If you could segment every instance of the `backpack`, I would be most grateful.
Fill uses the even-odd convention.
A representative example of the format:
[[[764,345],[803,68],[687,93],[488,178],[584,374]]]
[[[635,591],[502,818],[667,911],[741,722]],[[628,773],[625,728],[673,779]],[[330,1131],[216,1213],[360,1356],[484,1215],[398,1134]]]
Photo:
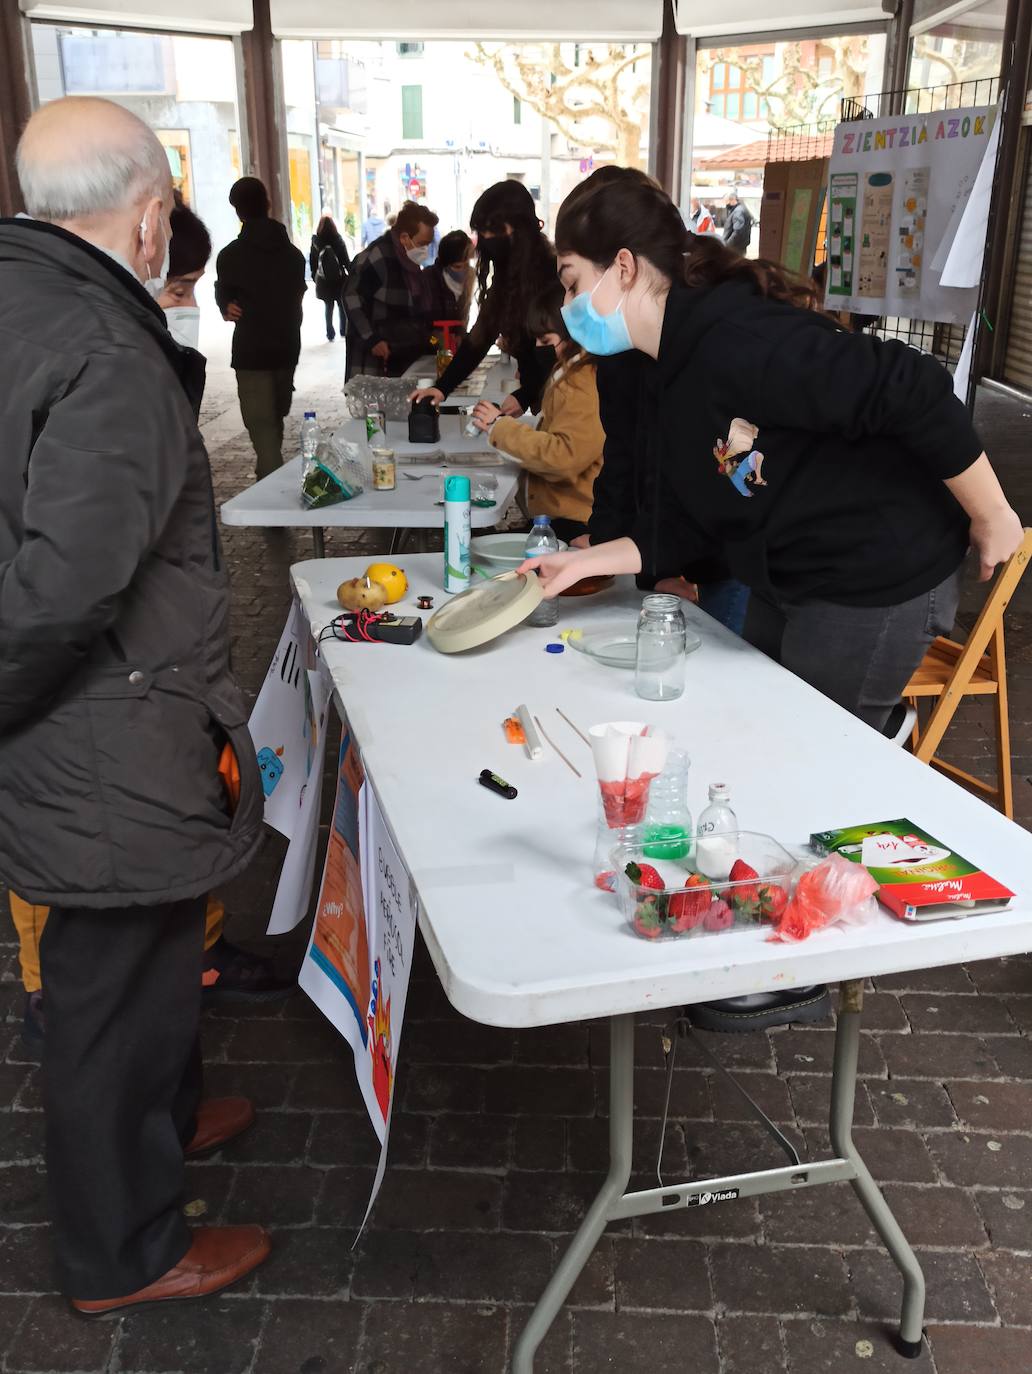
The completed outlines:
[[[316,294],[320,300],[335,299],[340,295],[342,283],[342,275],[339,261],[332,247],[328,245],[322,248],[319,255],[315,280]]]

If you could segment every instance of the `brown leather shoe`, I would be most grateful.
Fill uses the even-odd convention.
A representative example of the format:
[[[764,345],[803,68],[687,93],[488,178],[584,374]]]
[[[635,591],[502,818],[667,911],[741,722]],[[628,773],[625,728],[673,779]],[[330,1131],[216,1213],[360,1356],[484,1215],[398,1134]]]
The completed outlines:
[[[250,1100],[240,1097],[209,1099],[199,1103],[195,1134],[184,1150],[185,1158],[194,1158],[213,1152],[248,1129],[255,1121],[255,1109]]]
[[[192,1232],[193,1243],[183,1259],[150,1285],[128,1296],[93,1301],[71,1300],[72,1310],[85,1317],[102,1317],[134,1307],[174,1300],[200,1298],[222,1290],[253,1270],[269,1256],[271,1245],[267,1232],[259,1226],[200,1227]]]

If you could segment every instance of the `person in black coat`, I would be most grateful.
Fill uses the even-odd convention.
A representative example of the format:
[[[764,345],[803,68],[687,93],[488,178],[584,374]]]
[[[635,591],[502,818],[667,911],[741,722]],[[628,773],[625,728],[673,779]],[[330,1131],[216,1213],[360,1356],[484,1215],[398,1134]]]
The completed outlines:
[[[343,239],[332,217],[323,214],[312,238],[309,259],[311,273],[318,299],[323,302],[325,307],[327,340],[332,343],[336,337],[334,327],[334,305],[338,310],[341,336],[345,334],[345,319],[343,303],[344,286],[351,269],[351,261]]]
[[[235,323],[231,364],[236,373],[241,413],[256,453],[256,473],[260,480],[282,465],[283,422],[291,407],[294,374],[301,348],[302,301],[306,288],[304,256],[291,242],[284,225],[270,217],[268,194],[262,181],[246,176],[234,183],[228,197],[242,224],[240,236],[221,251],[216,263],[215,299],[225,319]]]

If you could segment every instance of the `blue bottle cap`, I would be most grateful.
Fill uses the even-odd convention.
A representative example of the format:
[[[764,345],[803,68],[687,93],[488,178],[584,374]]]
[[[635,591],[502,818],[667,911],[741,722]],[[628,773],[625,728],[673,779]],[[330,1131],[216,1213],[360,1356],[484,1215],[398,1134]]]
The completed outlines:
[[[548,643],[545,647],[547,653],[556,654],[560,654],[564,652],[565,646],[561,643]]]
[[[451,474],[446,477],[444,487],[444,496],[446,501],[469,501],[471,493],[470,477],[462,474]]]

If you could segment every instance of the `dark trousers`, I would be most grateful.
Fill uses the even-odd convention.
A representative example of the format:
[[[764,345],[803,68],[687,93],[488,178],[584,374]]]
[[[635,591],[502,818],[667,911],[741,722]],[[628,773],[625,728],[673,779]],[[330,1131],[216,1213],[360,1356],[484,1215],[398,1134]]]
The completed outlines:
[[[53,907],[41,941],[42,980],[46,991],[46,1033],[43,1073],[47,1169],[59,1280],[65,1294],[84,1301],[126,1296],[149,1284],[180,1261],[191,1244],[182,1209],[184,1178],[183,1147],[194,1134],[202,1073],[198,1038],[206,899],[202,897],[161,906],[101,910]]]
[[[753,590],[749,600],[743,633],[746,640],[875,729],[881,730],[936,634],[951,634],[959,600],[961,573],[960,568],[932,590],[893,607],[856,607],[818,601],[799,604],[775,603]]]
[[[269,475],[282,465],[283,423],[291,408],[295,368],[270,370],[251,370],[237,369],[236,375],[241,414],[256,454],[256,475],[259,480]]]
[[[335,337],[334,330],[334,308],[338,311],[339,325],[339,332],[343,337],[346,328],[345,317],[342,301],[338,299],[324,300],[327,339],[331,340]]]

